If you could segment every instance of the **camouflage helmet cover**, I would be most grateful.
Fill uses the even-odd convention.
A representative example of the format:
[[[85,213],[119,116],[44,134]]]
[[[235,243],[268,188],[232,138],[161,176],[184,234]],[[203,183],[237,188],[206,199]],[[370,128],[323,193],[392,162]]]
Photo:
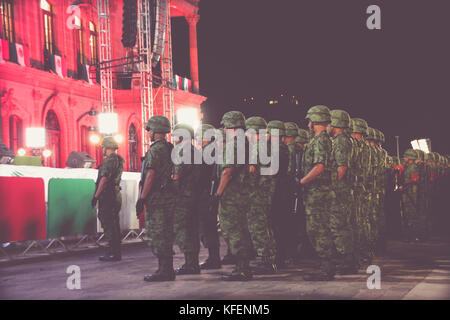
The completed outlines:
[[[171,131],[171,127],[169,119],[167,117],[159,115],[155,115],[150,118],[147,123],[145,129],[148,131],[152,130],[153,132],[158,133],[168,133]]]
[[[109,136],[105,136],[102,141],[101,146],[108,149],[114,149],[114,150],[119,148],[119,146],[117,142],[114,138],[115,137]]]
[[[333,110],[330,112],[331,116],[331,126],[338,128],[348,128],[350,125],[350,118],[349,114],[345,111],[336,109],[337,110]]]
[[[309,109],[305,118],[305,119],[309,119],[310,121],[314,123],[319,122],[317,123],[325,122],[329,122],[331,121],[331,117],[329,108],[323,105],[316,105],[318,106],[314,106]]]
[[[358,118],[353,118],[352,120],[351,118],[351,123],[352,131],[355,133],[359,133],[365,135],[367,134],[367,130],[368,126],[366,121],[364,119]]]
[[[408,158],[410,160],[415,160],[419,159],[419,156],[417,152],[415,151],[417,150],[412,149],[408,149],[404,152],[403,156],[404,158]]]
[[[246,129],[252,129],[256,130],[265,129],[267,128],[267,123],[264,118],[263,118],[259,116],[254,116],[247,119],[246,118],[245,125]]]
[[[246,127],[245,122],[245,117],[242,112],[238,111],[229,111],[223,115],[221,122],[221,125],[228,129],[239,128],[244,128]]]
[[[297,124],[293,122],[286,122],[284,123],[285,131],[285,135],[288,137],[294,137],[298,135],[298,131],[299,129]]]
[[[273,129],[278,129],[279,131],[279,136],[285,136],[285,127],[283,122],[278,120],[273,120],[268,122],[267,127],[268,132],[271,134]]]

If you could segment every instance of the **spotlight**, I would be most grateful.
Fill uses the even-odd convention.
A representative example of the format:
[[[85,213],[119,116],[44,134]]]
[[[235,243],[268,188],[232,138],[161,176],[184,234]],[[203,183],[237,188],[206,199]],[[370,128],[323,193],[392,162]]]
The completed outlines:
[[[100,138],[98,134],[91,134],[89,138],[89,139],[91,143],[96,145],[97,144],[100,142]]]
[[[123,138],[122,135],[118,134],[114,136],[114,140],[119,144],[123,142]]]
[[[45,137],[46,135],[45,128],[26,128],[26,133],[25,131],[26,137],[26,146],[30,148],[41,148],[45,147],[46,141]]]
[[[25,156],[26,154],[26,150],[22,148],[20,148],[19,150],[18,148],[17,154],[20,156]]]
[[[50,157],[52,155],[52,151],[48,149],[45,149],[43,152],[43,156],[46,158]]]

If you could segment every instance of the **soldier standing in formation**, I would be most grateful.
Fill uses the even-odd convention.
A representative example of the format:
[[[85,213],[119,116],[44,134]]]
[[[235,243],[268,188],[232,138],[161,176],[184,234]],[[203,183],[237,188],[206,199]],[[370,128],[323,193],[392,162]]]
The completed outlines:
[[[121,261],[121,235],[119,213],[121,209],[122,199],[120,191],[120,183],[125,161],[121,156],[117,154],[118,144],[113,137],[109,136],[103,139],[102,144],[104,159],[98,169],[98,176],[96,184],[96,190],[91,202],[94,208],[98,204],[98,217],[104,230],[104,236],[108,243],[105,255],[99,258],[100,261]]]
[[[320,260],[320,267],[316,272],[304,275],[304,280],[323,281],[332,280],[336,272],[343,274],[356,273],[360,267],[370,264],[375,254],[383,254],[386,244],[386,214],[390,206],[389,189],[400,184],[404,232],[410,241],[427,239],[433,208],[430,204],[443,198],[431,199],[443,182],[442,177],[448,174],[448,160],[435,153],[424,154],[420,151],[409,149],[404,154],[404,167],[395,166],[395,162],[382,147],[384,136],[380,131],[369,127],[364,119],[353,118],[344,110],[329,110],[327,106],[319,105],[309,109],[306,116],[310,135],[294,123],[273,120],[268,123],[262,118],[257,116],[246,119],[240,111],[232,111],[224,114],[221,123],[225,130],[216,131],[215,138],[225,133],[223,148],[223,162],[216,165],[184,163],[173,165],[171,157],[173,146],[166,139],[166,134],[171,132],[169,120],[162,116],[153,116],[147,124],[152,143],[143,163],[143,175],[141,193],[136,206],[138,216],[146,205],[146,227],[149,244],[159,263],[159,268],[153,275],[145,276],[144,281],[173,281],[176,274],[199,274],[201,269],[221,269],[219,236],[217,226],[219,220],[221,232],[237,265],[231,274],[221,277],[226,281],[246,281],[252,279],[253,274],[274,274],[296,256],[298,245],[311,244]],[[120,260],[120,231],[118,220],[120,197],[118,186],[123,168],[123,159],[114,152],[118,146],[112,139],[105,138],[103,144],[107,157],[100,167],[98,185],[92,204],[100,200],[99,215],[106,234],[112,234],[109,251],[102,261]],[[174,133],[175,145],[188,148],[192,162],[196,154],[215,143],[212,135],[205,136],[205,132],[215,128],[204,123],[196,134],[198,152],[192,144],[193,128],[179,123],[174,129],[183,129],[189,133],[189,138]],[[267,152],[274,152],[279,161],[278,170],[267,175],[261,173],[271,165],[261,162],[261,142],[267,143]],[[173,253],[172,248],[174,241],[185,255],[185,264],[175,272],[173,268]],[[200,267],[198,261],[200,239],[208,250],[208,258]],[[262,262],[253,271],[249,265],[254,248]],[[237,162],[239,142],[244,141],[245,162]],[[228,148],[234,148],[234,157],[227,157]],[[243,129],[254,129],[247,136],[243,138]],[[109,219],[108,212],[114,212],[115,219]],[[279,148],[271,149],[271,144],[278,144]],[[267,129],[267,134],[260,133],[261,129]],[[393,172],[403,173],[401,178]]]
[[[143,169],[143,181],[141,193],[136,205],[136,211],[138,215],[143,211],[145,203],[146,213],[145,219],[146,223],[146,232],[149,245],[158,260],[159,268],[154,274],[145,276],[144,280],[149,282],[162,281],[173,281],[176,277],[173,267],[173,253],[172,248],[174,240],[174,204],[176,200],[175,193],[171,188],[170,183],[173,170],[173,163],[171,157],[173,145],[166,140],[166,134],[170,133],[171,129],[170,122],[166,117],[157,115],[150,118],[145,128],[149,132],[152,143],[144,158]]]

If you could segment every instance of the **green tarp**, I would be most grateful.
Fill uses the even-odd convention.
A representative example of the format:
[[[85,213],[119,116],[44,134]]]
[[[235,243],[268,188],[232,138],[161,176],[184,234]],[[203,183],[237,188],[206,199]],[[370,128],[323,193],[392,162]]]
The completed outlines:
[[[95,190],[95,183],[89,179],[59,179],[53,178],[49,180],[48,193],[47,233],[47,238],[56,238],[69,235],[96,234],[96,219],[95,210],[91,205],[91,200]]]

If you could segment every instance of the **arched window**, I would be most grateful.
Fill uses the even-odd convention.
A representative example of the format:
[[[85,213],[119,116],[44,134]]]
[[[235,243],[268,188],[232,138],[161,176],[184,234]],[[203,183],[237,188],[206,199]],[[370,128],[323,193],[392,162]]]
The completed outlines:
[[[61,165],[60,161],[61,159],[60,152],[61,136],[61,132],[58,119],[55,113],[50,110],[47,114],[45,122],[46,136],[46,148],[52,151],[51,157],[47,158],[46,162],[46,166],[59,168]]]
[[[21,119],[16,116],[10,116],[9,121],[10,146],[10,148],[16,155],[18,149],[24,146],[23,139],[23,124]]]
[[[128,134],[129,152],[129,171],[139,171],[139,163],[138,142],[138,137],[136,127],[132,123],[129,128]]]

